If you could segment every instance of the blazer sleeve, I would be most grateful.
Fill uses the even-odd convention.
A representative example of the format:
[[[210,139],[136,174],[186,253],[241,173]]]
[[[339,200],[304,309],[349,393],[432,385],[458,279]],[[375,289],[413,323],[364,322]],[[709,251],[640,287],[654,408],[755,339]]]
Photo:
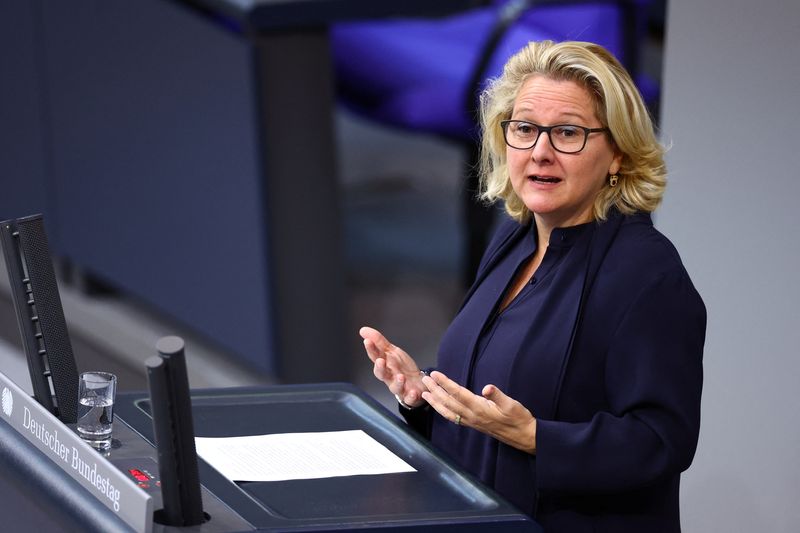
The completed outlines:
[[[433,415],[432,409],[428,404],[410,410],[398,405],[398,411],[405,420],[409,427],[421,436],[430,440]]]
[[[578,423],[538,419],[537,430],[536,478],[539,491],[611,493],[628,490],[665,480],[687,469],[694,456],[699,432],[702,379],[702,352],[705,334],[706,316],[705,308],[686,272],[664,272],[640,290],[624,313],[612,338],[606,359],[604,379],[608,410],[596,413],[589,421]]]

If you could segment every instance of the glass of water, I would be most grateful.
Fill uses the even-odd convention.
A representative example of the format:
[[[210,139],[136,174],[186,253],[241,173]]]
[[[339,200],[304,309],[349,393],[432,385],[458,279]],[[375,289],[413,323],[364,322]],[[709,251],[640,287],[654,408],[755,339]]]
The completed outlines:
[[[113,374],[104,372],[85,372],[80,375],[79,386],[79,394],[77,430],[80,437],[95,448],[101,450],[108,450],[111,444],[113,417],[113,406],[115,397],[117,377]]]

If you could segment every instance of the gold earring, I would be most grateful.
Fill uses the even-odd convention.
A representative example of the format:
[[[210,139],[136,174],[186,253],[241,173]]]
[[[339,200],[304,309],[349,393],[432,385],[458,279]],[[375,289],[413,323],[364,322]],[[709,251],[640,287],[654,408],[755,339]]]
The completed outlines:
[[[609,186],[612,188],[617,186],[619,180],[619,176],[616,174],[612,174],[614,175],[609,176]]]

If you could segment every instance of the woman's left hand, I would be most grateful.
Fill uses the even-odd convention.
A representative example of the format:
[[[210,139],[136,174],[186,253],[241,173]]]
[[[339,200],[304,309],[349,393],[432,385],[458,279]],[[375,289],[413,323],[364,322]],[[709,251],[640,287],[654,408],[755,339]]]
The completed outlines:
[[[440,372],[434,371],[428,376],[423,377],[423,382],[428,390],[421,395],[440,415],[454,423],[470,427],[487,434],[509,445],[528,453],[535,454],[536,448],[536,420],[530,411],[519,402],[506,395],[495,386],[490,384],[484,387],[480,396],[461,386]]]

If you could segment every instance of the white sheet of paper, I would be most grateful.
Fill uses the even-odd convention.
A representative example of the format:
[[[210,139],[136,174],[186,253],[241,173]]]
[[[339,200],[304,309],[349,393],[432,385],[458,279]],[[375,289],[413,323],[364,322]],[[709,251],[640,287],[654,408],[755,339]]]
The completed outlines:
[[[234,481],[274,481],[407,472],[417,471],[362,430],[330,432],[292,433],[220,438],[195,437],[197,454],[228,479]]]

